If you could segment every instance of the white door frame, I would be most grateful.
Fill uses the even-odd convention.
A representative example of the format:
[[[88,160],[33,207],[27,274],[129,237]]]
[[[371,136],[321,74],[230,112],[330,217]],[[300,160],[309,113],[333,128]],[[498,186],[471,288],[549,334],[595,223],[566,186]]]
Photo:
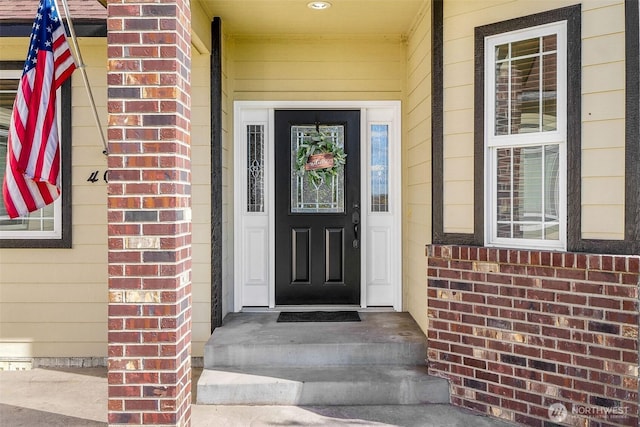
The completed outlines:
[[[275,109],[319,110],[353,109],[361,111],[361,228],[361,307],[391,307],[397,311],[402,311],[402,246],[401,205],[401,119],[400,101],[234,101],[234,223],[233,227],[234,255],[234,312],[250,307],[275,308],[275,250],[274,143],[274,125]],[[388,131],[388,172],[389,212],[371,212],[371,129],[372,125],[383,125]],[[264,137],[263,161],[264,209],[260,212],[247,212],[247,129],[248,125],[257,125],[262,129]]]

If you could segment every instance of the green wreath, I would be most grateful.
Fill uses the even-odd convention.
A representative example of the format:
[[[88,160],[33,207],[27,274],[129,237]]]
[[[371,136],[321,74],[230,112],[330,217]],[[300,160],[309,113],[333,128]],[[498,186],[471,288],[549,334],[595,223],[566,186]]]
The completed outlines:
[[[333,142],[332,138],[318,131],[314,131],[306,134],[308,139],[299,145],[297,154],[296,165],[299,174],[302,175],[308,174],[311,181],[315,186],[327,181],[338,174],[338,170],[345,165],[347,155],[344,151],[344,149]],[[333,157],[333,166],[321,169],[307,170],[306,167],[310,157],[317,154],[331,154]]]

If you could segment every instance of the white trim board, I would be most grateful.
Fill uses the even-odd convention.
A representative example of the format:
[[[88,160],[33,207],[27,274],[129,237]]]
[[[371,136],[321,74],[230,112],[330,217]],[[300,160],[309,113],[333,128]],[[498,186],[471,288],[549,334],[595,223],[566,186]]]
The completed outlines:
[[[312,110],[331,109],[356,109],[361,111],[361,172],[362,215],[361,299],[360,307],[391,307],[397,311],[402,311],[402,252],[401,195],[401,101],[237,101],[234,104],[234,269],[234,312],[253,307],[275,308],[275,230],[274,197],[274,112],[279,109],[308,109]],[[389,212],[372,212],[370,204],[371,196],[370,180],[371,126],[377,124],[389,125]],[[264,212],[247,212],[247,133],[245,128],[249,125],[264,125],[265,142],[264,151]]]

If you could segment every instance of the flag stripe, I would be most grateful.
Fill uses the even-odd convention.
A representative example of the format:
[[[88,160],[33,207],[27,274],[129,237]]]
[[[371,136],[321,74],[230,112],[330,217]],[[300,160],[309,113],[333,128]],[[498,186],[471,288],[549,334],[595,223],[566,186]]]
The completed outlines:
[[[58,89],[67,78],[71,75],[75,68],[74,60],[68,47],[65,50],[63,45],[67,43],[62,26],[56,30],[54,35],[56,38],[53,43],[54,49],[55,73],[55,89]]]
[[[20,172],[29,174],[33,179],[40,179],[36,172],[36,164],[42,142],[42,134],[47,131],[42,120],[47,108],[43,108],[42,104],[48,101],[43,94],[47,94],[46,63],[43,68],[39,67],[43,64],[38,64],[32,95],[29,101],[29,113],[28,120],[26,125],[27,133],[22,141],[23,147],[23,153],[20,157],[18,166]],[[38,58],[39,62],[45,60],[43,53],[39,53]],[[43,76],[39,75],[38,71],[44,71]]]
[[[35,155],[36,151],[38,156],[32,155],[33,164],[29,165],[26,170],[27,174],[37,181],[46,180],[48,177],[48,170],[47,163],[51,164],[52,156],[47,155],[47,151],[59,149],[56,141],[51,141],[52,131],[57,131],[57,128],[53,126],[55,119],[56,96],[49,97],[42,97],[38,116],[37,129],[38,130],[34,136],[34,146],[31,150]],[[55,93],[55,89],[51,90],[50,83],[45,81],[43,88],[43,92],[50,93]],[[46,67],[50,66],[48,58],[42,58],[47,61]],[[47,170],[45,175],[45,169]]]
[[[6,209],[11,218],[23,216],[54,202],[60,193],[60,148],[56,115],[56,91],[76,68],[54,0],[40,0],[39,8],[32,29],[29,50],[12,112],[8,139],[7,166],[3,183],[3,193]]]
[[[20,195],[20,198],[15,198],[15,205],[19,212],[25,209],[29,212],[36,210],[37,204],[35,199],[36,195],[32,193],[27,182],[24,178],[24,175],[20,173],[16,174],[12,174],[10,184],[11,184],[9,188]]]

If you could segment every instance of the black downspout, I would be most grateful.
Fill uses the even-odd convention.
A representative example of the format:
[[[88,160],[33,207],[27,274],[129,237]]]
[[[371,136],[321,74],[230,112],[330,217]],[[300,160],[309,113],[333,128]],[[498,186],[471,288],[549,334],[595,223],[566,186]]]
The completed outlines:
[[[211,331],[222,324],[222,65],[221,58],[222,40],[221,21],[220,17],[214,17],[211,28],[212,46],[210,65],[211,81],[210,106],[211,110]]]

